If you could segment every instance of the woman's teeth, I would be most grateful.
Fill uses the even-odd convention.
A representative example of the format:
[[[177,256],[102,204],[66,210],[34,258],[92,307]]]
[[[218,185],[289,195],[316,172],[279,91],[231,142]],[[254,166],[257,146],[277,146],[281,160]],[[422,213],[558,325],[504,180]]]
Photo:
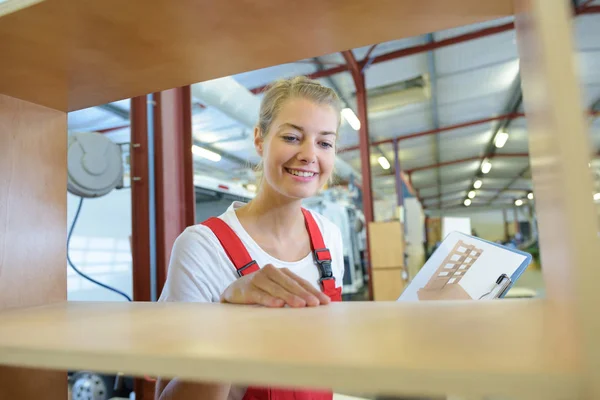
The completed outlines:
[[[287,169],[288,172],[294,175],[302,177],[311,177],[315,175],[316,174],[312,172],[296,171],[298,170]]]

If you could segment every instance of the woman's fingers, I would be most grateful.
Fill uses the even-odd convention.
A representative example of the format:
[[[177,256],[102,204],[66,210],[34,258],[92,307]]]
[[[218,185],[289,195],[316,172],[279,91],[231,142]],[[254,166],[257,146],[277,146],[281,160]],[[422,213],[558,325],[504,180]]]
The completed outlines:
[[[329,304],[331,301],[331,299],[321,291],[315,287],[306,280],[300,277],[292,272],[286,268],[282,268],[281,271],[285,274],[293,279],[299,285],[304,289],[313,295],[319,300],[320,304]]]
[[[282,307],[286,304],[292,307],[318,306],[330,303],[331,299],[305,280],[285,268],[277,268],[270,264],[253,273],[245,276],[235,281],[225,289],[221,296],[221,301],[236,304],[259,304],[268,307]]]
[[[255,286],[251,292],[251,299],[253,304],[258,304],[266,307],[279,308],[283,307],[287,303],[283,299],[279,298],[268,293]]]
[[[274,297],[284,300],[289,305],[293,307],[306,307],[306,301],[300,297],[289,291],[282,286],[276,281],[270,278],[270,275],[281,273],[275,270],[277,269],[269,264],[259,271],[253,274],[251,282],[254,287],[263,291]]]
[[[295,277],[299,278],[294,275],[289,275],[284,272],[284,269],[272,268],[274,269],[267,272],[267,277],[277,285],[283,288],[287,292],[292,294],[302,300],[304,304],[298,306],[316,306],[320,304],[319,298],[303,287],[300,283],[296,281]]]

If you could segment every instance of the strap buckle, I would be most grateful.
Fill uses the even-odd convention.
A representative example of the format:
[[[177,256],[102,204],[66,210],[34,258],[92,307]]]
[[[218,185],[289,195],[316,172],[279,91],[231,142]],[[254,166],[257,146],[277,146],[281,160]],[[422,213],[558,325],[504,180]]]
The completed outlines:
[[[237,272],[239,276],[240,277],[244,276],[243,271],[250,267],[254,266],[252,265],[257,265],[256,261],[254,260],[252,260],[252,261],[245,265],[241,268],[237,270]]]
[[[327,252],[330,256],[330,252],[328,248],[324,248],[322,249],[318,249],[314,250],[313,254],[314,254],[315,261],[319,268],[321,277],[318,282],[321,282],[325,280],[334,279],[331,265],[332,263],[331,256],[327,259],[321,260],[319,257],[319,253]]]

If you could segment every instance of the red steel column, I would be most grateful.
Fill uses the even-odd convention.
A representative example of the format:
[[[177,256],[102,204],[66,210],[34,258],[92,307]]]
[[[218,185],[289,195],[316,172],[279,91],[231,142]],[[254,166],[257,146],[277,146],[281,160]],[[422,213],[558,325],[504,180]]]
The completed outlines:
[[[173,243],[179,234],[187,227],[195,223],[195,196],[193,180],[192,135],[191,110],[191,93],[189,85],[153,94],[156,105],[155,112],[154,150],[155,154],[156,212],[157,293],[160,294],[165,282]]]
[[[150,262],[151,256],[150,225],[149,158],[148,125],[148,97],[144,95],[131,99],[131,145],[130,149],[131,167],[131,196],[132,218],[132,234],[131,238],[132,256],[133,296],[134,301],[151,301],[151,279]],[[137,377],[134,381],[134,389],[137,399],[146,400],[152,400],[154,396],[154,383]]]
[[[357,111],[361,126],[359,130],[359,139],[361,166],[363,197],[363,211],[367,225],[374,220],[371,178],[370,147],[369,140],[366,89],[364,75],[359,64],[351,51],[352,50],[342,52],[353,78],[356,88]],[[369,245],[369,233],[367,228],[367,247],[366,251],[369,280],[369,296],[372,301],[373,298],[371,263],[371,257]]]
[[[131,238],[132,258],[133,294],[134,301],[151,301],[150,276],[150,239],[149,234],[150,230],[149,209],[149,189],[148,185],[149,179],[148,167],[147,96],[140,96],[131,99],[131,145],[130,149],[131,177],[132,234]]]

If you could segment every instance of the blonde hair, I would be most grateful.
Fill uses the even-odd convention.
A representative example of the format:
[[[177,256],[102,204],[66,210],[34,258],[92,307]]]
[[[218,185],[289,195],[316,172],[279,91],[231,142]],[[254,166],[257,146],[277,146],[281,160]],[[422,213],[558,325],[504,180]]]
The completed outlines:
[[[341,122],[341,111],[342,107],[340,99],[334,90],[322,85],[317,81],[302,76],[286,79],[282,79],[275,82],[268,87],[261,102],[258,125],[262,137],[266,136],[273,121],[277,116],[286,101],[293,98],[300,98],[309,100],[321,105],[330,105],[338,115],[338,130]]]
[[[317,81],[303,76],[278,80],[271,84],[266,90],[260,106],[259,119],[257,124],[261,137],[265,138],[273,122],[287,100],[297,98],[306,99],[320,105],[327,105],[333,108],[337,115],[338,119],[338,131],[341,123],[341,116],[342,104],[340,98],[334,90],[323,85]],[[258,185],[262,183],[263,162],[261,160],[255,169],[258,174]],[[329,184],[333,183],[333,173],[329,180]]]

